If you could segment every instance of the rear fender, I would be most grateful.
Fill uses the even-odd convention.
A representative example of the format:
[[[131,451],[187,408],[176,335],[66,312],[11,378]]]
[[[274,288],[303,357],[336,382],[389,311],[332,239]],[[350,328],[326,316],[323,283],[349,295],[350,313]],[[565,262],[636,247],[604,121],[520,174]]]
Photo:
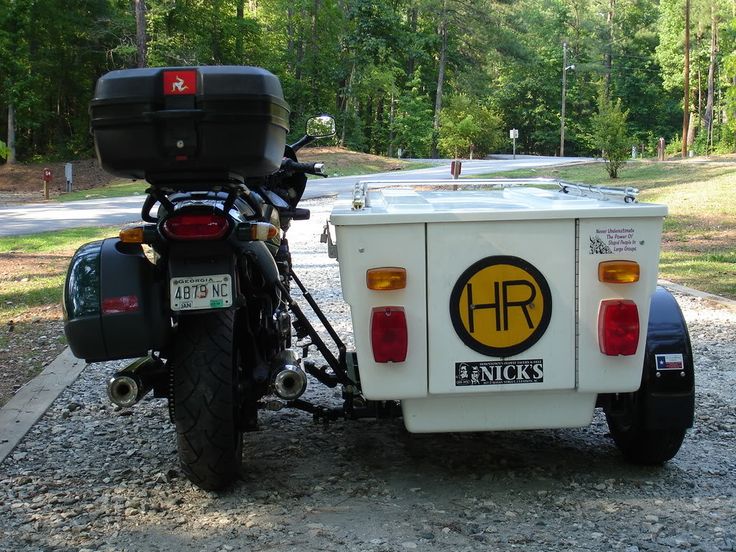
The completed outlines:
[[[687,326],[681,311],[673,295],[662,287],[658,287],[651,301],[642,384],[640,391],[641,411],[646,430],[692,428],[694,416],[694,367],[692,350]]]

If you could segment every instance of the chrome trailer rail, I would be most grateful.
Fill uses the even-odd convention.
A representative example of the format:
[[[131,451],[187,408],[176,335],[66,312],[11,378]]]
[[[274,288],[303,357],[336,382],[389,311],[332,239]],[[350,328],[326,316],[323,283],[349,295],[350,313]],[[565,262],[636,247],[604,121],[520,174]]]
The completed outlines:
[[[627,203],[633,203],[637,201],[638,189],[631,187],[621,187],[599,186],[570,182],[559,179],[541,178],[505,178],[483,179],[439,180],[366,180],[357,181],[354,186],[352,208],[357,211],[369,206],[369,184],[372,189],[396,186],[401,187],[445,187],[452,186],[455,190],[459,187],[490,187],[500,189],[515,187],[526,187],[555,186],[562,193],[602,200],[621,200]]]

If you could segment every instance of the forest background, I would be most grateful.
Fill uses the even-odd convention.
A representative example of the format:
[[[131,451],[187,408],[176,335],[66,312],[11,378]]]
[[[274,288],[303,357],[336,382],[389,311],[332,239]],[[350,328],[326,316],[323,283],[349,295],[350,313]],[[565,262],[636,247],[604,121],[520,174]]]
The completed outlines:
[[[325,112],[336,115],[338,126],[337,143],[351,149],[391,156],[434,157],[439,155],[469,157],[510,150],[509,129],[518,128],[517,152],[559,155],[563,75],[566,89],[565,155],[597,154],[594,123],[601,102],[619,100],[627,121],[626,135],[630,144],[653,156],[659,136],[666,138],[670,153],[681,152],[683,135],[688,148],[698,154],[736,151],[736,0],[55,0],[0,0],[0,114],[0,135],[7,143],[0,142],[0,156],[12,161],[67,160],[92,156],[88,109],[97,77],[110,70],[140,66],[235,64],[264,66],[280,78],[292,110],[292,133],[299,135],[308,116]]]

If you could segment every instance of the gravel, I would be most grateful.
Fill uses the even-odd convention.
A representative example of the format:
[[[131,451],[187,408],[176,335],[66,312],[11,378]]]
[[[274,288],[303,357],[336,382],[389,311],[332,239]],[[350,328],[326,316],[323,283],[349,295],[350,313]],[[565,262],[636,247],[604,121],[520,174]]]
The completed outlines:
[[[697,420],[677,457],[660,469],[625,465],[610,439],[603,417],[597,413],[591,426],[583,429],[462,434],[408,435],[400,420],[357,421],[314,424],[309,414],[287,410],[263,413],[261,430],[245,435],[242,480],[229,492],[217,494],[196,489],[183,476],[177,465],[174,435],[163,400],[147,398],[130,410],[119,410],[108,404],[103,383],[122,363],[93,364],[67,389],[0,468],[0,549],[10,551],[196,551],[275,550],[404,552],[414,550],[451,551],[501,549],[545,550],[700,551],[736,550],[736,459],[734,455],[736,360],[736,312],[698,298],[682,295],[677,297],[688,321],[696,357],[697,381]],[[329,201],[306,201],[313,214],[311,222],[296,222],[290,234],[295,266],[342,336],[350,337],[349,310],[340,299],[336,261],[328,259],[318,237],[329,210]],[[338,404],[337,391],[312,385],[307,398]]]

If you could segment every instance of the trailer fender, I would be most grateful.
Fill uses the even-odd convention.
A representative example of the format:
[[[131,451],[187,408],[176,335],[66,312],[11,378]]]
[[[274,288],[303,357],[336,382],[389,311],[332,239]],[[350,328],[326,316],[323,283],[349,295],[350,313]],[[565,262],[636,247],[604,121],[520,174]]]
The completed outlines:
[[[641,413],[645,428],[650,430],[667,429],[682,429],[692,427],[694,416],[694,368],[691,344],[686,323],[677,302],[670,292],[658,286],[651,300],[642,383],[639,393],[642,407]]]

